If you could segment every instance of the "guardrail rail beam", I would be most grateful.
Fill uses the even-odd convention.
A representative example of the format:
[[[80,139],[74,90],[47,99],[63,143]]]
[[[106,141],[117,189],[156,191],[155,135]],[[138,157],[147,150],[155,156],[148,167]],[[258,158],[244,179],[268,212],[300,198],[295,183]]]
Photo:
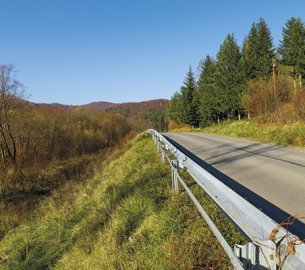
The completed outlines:
[[[178,182],[179,182],[191,199],[215,235],[229,257],[235,269],[251,269],[260,270],[264,269],[277,270],[297,270],[305,269],[305,244],[295,236],[290,233],[265,214],[219,180],[201,167],[189,157],[179,150],[157,131],[150,129],[148,131],[152,136],[157,148],[158,153],[160,153],[162,162],[168,161],[171,167],[172,177],[172,188],[178,193],[179,189]],[[208,215],[180,176],[177,168],[184,168],[195,181],[227,215],[242,233],[248,237],[249,241],[246,245],[236,245],[231,248]],[[164,150],[168,150],[176,159],[171,161]]]

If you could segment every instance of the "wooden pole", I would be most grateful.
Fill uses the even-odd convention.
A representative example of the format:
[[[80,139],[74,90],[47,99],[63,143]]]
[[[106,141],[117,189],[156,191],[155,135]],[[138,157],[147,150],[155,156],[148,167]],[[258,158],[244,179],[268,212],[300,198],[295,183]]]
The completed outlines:
[[[277,105],[277,70],[276,59],[272,59],[272,68],[273,72],[272,76],[273,88],[273,92],[274,96],[275,108]]]

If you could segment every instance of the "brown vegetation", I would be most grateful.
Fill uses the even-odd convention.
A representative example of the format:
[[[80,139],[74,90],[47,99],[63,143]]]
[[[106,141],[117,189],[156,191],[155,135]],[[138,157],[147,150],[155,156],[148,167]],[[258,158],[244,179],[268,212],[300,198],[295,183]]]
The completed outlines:
[[[168,100],[162,99],[158,99],[154,100],[139,102],[132,102],[122,103],[100,102],[95,102],[84,105],[82,106],[90,108],[94,110],[101,111],[109,109],[116,110],[123,114],[125,116],[127,116],[131,114],[136,114],[143,113],[148,109],[146,108],[151,108],[156,110],[163,111],[165,107],[168,102]]]
[[[20,106],[11,113],[10,118],[7,122],[10,130],[4,130],[4,136],[11,134],[11,141],[6,140],[7,144],[2,147],[2,155],[0,159],[2,165],[1,182],[1,192],[8,191],[9,186],[11,191],[13,187],[22,191],[28,191],[32,189],[35,182],[42,182],[46,171],[58,168],[54,175],[58,176],[71,174],[76,169],[82,168],[90,158],[84,156],[116,147],[122,144],[126,135],[130,136],[132,129],[131,124],[123,117],[119,114],[110,112],[97,112],[87,109],[79,108],[72,111],[56,108],[38,108],[20,101]],[[59,169],[64,164],[65,170]],[[60,180],[63,177],[55,177]]]
[[[2,65],[0,69],[0,191],[0,197],[5,195],[25,192],[35,193],[53,189],[66,180],[72,179],[79,179],[83,172],[88,170],[89,165],[97,153],[104,153],[121,145],[128,139],[134,137],[136,133],[150,127],[163,128],[163,122],[162,109],[165,105],[164,101],[154,101],[135,104],[118,105],[117,112],[113,109],[103,110],[91,109],[87,106],[66,106],[58,104],[34,104],[23,100],[23,86],[15,77],[14,66]]]
[[[248,91],[244,94],[242,98],[245,109],[249,116],[254,117],[260,117],[261,121],[271,123],[277,123],[282,124],[298,122],[303,122],[305,119],[305,88],[304,90],[300,88],[296,89],[291,77],[284,75],[278,75],[275,82],[273,78],[266,79],[262,79],[248,82]]]

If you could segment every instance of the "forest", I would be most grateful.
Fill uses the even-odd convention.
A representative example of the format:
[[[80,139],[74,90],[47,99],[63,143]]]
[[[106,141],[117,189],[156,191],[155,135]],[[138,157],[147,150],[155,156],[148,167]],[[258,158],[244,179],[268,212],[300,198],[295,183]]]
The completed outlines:
[[[145,104],[146,110],[139,111],[136,105],[130,106],[136,108],[128,115],[124,114],[118,110],[97,110],[84,106],[71,106],[40,104],[36,104],[26,101],[26,95],[23,84],[17,79],[15,66],[11,65],[0,65],[0,193],[0,197],[7,197],[28,194],[47,193],[71,179],[80,179],[83,173],[88,173],[92,162],[98,159],[103,159],[113,150],[121,146],[124,142],[133,137],[139,132],[151,127],[160,128],[164,121],[162,111],[167,103],[157,101],[157,110],[153,101]],[[122,106],[121,111],[126,107]]]
[[[195,128],[208,126],[214,123],[219,123],[224,120],[231,120],[245,118],[255,118],[267,123],[290,123],[304,120],[305,114],[305,91],[303,86],[305,77],[305,28],[304,23],[300,18],[290,17],[282,29],[282,38],[276,48],[274,44],[270,29],[264,19],[260,19],[257,23],[253,23],[241,46],[239,46],[233,34],[228,34],[220,47],[216,56],[207,55],[200,63],[197,74],[190,65],[182,86],[172,97],[167,107],[166,114],[170,129],[186,126]]]

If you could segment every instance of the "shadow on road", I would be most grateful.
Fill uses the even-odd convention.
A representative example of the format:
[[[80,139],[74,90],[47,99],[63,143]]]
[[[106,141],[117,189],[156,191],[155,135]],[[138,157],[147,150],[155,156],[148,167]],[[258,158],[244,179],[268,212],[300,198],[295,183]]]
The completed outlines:
[[[254,155],[258,155],[269,158],[275,160],[291,164],[292,165],[305,168],[305,165],[303,164],[278,157],[268,154],[272,151],[277,150],[281,147],[280,146],[274,145],[270,145],[266,146],[265,144],[256,143],[252,143],[248,145],[244,146],[236,147],[229,144],[217,141],[210,138],[205,137],[204,140],[207,141],[218,144],[219,147],[226,148],[232,149],[222,154],[213,156],[211,159],[213,159],[224,156],[230,154],[231,154],[237,151],[244,151],[245,153],[241,155],[236,155],[235,157],[231,157],[224,159],[219,160],[211,164],[215,164],[226,163],[234,161],[247,157]],[[199,138],[201,137],[196,134],[190,134],[192,135]],[[207,151],[207,152],[212,150],[213,152],[213,148]],[[200,152],[205,152],[204,150]]]

